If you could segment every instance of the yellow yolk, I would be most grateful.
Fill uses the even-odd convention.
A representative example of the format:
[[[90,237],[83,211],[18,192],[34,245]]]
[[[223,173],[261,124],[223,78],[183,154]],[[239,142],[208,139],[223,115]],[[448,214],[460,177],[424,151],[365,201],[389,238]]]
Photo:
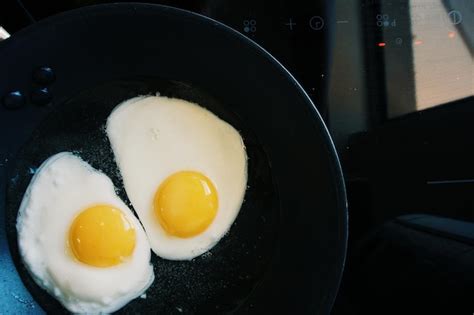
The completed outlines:
[[[154,211],[160,223],[167,233],[174,236],[185,238],[194,236],[204,231],[212,222],[217,214],[218,202],[218,197],[216,189],[210,179],[198,172],[192,171],[183,171],[172,174],[160,185],[155,195],[154,202]]]
[[[119,264],[132,254],[135,247],[135,230],[121,210],[109,205],[96,205],[83,210],[74,220],[69,231],[69,246],[76,258],[80,261],[86,264],[97,267],[109,267]]]

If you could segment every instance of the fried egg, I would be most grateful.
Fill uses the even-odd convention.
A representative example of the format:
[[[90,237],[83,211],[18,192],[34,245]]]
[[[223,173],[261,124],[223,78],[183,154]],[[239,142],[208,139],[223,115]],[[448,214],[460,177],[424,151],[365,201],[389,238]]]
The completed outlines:
[[[247,184],[247,157],[243,140],[238,131],[209,111],[198,105],[184,100],[157,96],[141,96],[126,101],[118,105],[108,118],[106,129],[124,184],[128,196],[146,231],[152,250],[160,257],[172,260],[189,260],[211,249],[227,232],[236,218],[243,202]]]
[[[75,313],[109,313],[117,310],[133,299],[143,294],[153,281],[154,277],[153,269],[150,263],[150,249],[146,235],[138,220],[116,194],[112,182],[107,176],[93,168],[80,158],[71,153],[63,152],[50,157],[40,167],[31,181],[23,198],[17,218],[17,226],[19,251],[24,264],[36,283],[54,297],[68,310]]]

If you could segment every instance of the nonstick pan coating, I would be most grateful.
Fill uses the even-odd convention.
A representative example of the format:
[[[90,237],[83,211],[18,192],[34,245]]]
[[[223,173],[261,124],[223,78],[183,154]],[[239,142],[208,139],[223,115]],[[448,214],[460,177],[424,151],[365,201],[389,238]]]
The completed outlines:
[[[347,232],[347,212],[342,176],[335,151],[327,131],[314,106],[299,85],[281,65],[257,45],[236,32],[212,20],[184,11],[156,5],[123,4],[89,7],[55,16],[21,32],[0,46],[0,67],[10,75],[0,74],[0,93],[15,88],[31,89],[30,73],[36,66],[49,65],[56,71],[57,80],[51,88],[53,103],[43,108],[27,107],[12,113],[1,111],[2,129],[15,127],[23,129],[14,139],[1,138],[2,154],[10,157],[7,170],[0,173],[7,189],[2,198],[1,216],[5,215],[5,225],[12,259],[25,286],[44,310],[54,312],[65,311],[56,301],[36,286],[21,263],[16,242],[15,221],[19,203],[31,177],[31,171],[50,155],[65,150],[73,151],[112,178],[123,199],[127,200],[103,127],[109,112],[122,100],[139,95],[158,93],[194,101],[208,108],[241,132],[249,154],[249,186],[241,212],[230,231],[211,252],[190,262],[175,262],[152,257],[156,279],[146,298],[134,300],[119,312],[126,313],[211,313],[234,312],[242,313],[267,311],[328,313],[335,297],[344,262]]]
[[[216,100],[195,88],[183,83],[162,81],[154,78],[136,78],[114,81],[82,92],[55,109],[40,125],[18,153],[7,192],[7,232],[11,242],[11,251],[24,282],[42,306],[54,313],[62,313],[63,307],[34,283],[22,264],[17,250],[15,222],[18,209],[33,172],[44,160],[58,152],[67,151],[74,152],[96,168],[101,170],[113,180],[121,198],[132,207],[128,199],[105,132],[106,119],[115,106],[121,102],[134,96],[155,94],[159,91],[161,95],[189,100],[205,106],[237,128],[244,138],[249,158],[249,175],[246,196],[238,218],[229,232],[211,251],[191,261],[170,261],[151,255],[155,273],[155,282],[146,292],[147,299],[138,299],[124,307],[119,313],[156,312],[164,314],[177,313],[207,313],[231,311],[240,305],[254,287],[258,285],[276,249],[279,214],[279,206],[266,156],[255,135],[246,130],[242,121]]]

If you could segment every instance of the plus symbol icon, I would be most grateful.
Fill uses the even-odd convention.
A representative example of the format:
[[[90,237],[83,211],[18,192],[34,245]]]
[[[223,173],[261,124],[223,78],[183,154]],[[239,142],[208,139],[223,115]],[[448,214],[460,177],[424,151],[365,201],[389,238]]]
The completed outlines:
[[[285,22],[285,25],[288,26],[289,30],[292,31],[294,26],[297,24],[294,22],[293,22],[292,18],[289,18],[289,20],[286,24]]]

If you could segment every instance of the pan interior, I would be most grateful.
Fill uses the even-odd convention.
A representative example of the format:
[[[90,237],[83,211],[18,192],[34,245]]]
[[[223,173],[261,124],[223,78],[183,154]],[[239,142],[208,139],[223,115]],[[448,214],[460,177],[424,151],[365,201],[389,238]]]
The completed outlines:
[[[240,213],[229,231],[213,249],[191,261],[172,261],[161,259],[152,253],[152,262],[155,273],[155,281],[146,293],[146,298],[133,300],[117,313],[209,313],[234,311],[242,306],[262,279],[273,256],[278,242],[279,208],[276,187],[272,178],[270,163],[264,147],[256,136],[232,109],[192,84],[147,77],[135,77],[105,83],[83,91],[56,106],[19,151],[8,181],[6,206],[7,234],[13,258],[23,281],[39,304],[48,312],[65,313],[65,309],[53,298],[35,284],[22,263],[18,251],[15,224],[19,205],[36,168],[51,155],[63,151],[75,152],[94,167],[100,170],[112,179],[119,195],[125,203],[130,204],[128,199],[105,132],[105,121],[115,106],[124,100],[140,95],[157,94],[189,100],[207,108],[239,130],[244,140],[248,157],[248,187]]]

